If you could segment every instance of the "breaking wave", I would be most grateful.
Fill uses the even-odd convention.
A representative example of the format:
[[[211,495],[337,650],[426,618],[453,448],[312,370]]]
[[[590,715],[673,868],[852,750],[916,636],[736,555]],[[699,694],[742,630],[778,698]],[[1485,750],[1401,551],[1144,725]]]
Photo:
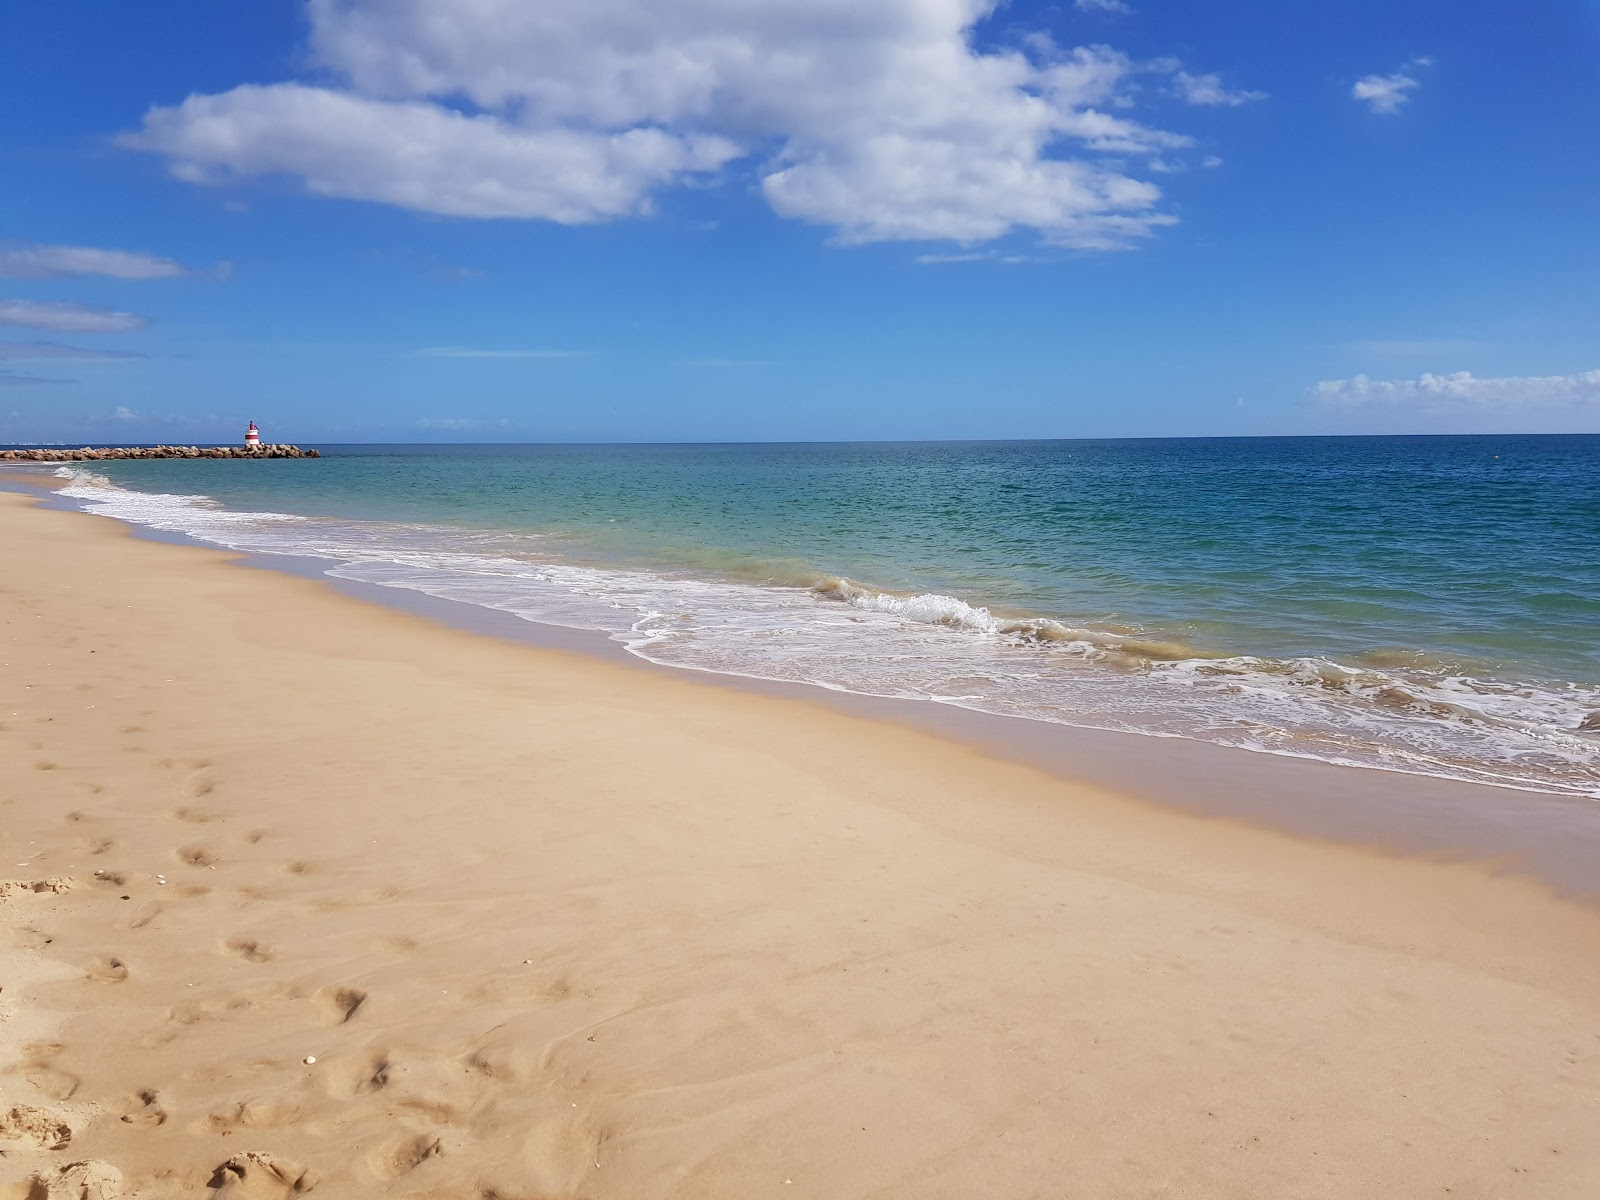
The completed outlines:
[[[229,510],[205,496],[135,492],[87,469],[61,468],[65,494],[92,511],[246,552],[328,559],[327,575],[506,611],[531,621],[603,632],[641,658],[670,666],[882,696],[913,698],[1058,724],[1205,740],[1257,751],[1573,795],[1600,796],[1600,688],[1574,683],[1479,678],[1404,649],[1371,654],[1363,665],[1312,657],[1278,659],[1226,653],[1137,629],[1081,626],[1055,617],[1002,613],[944,593],[894,593],[840,577],[794,575],[793,582],[759,583],[678,571],[590,565],[555,557],[539,535],[412,524],[369,522]]]

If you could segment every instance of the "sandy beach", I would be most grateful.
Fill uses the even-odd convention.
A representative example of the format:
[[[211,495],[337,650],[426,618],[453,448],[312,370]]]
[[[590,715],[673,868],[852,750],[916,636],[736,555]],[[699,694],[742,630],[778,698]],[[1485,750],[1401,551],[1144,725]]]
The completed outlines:
[[[785,699],[451,630],[281,573],[237,569],[219,552],[135,540],[120,525],[0,493],[0,1081],[0,1197],[375,1196],[532,1200],[624,1198],[1573,1197],[1600,1195],[1600,912],[1479,864],[1419,861],[1178,812],[981,753],[929,733]]]

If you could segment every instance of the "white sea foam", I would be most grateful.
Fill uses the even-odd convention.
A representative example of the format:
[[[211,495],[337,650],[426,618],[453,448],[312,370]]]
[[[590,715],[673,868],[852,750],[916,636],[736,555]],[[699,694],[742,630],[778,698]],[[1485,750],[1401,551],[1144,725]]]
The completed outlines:
[[[1208,657],[1191,647],[1133,632],[1078,627],[1046,617],[1009,617],[943,593],[898,595],[839,578],[804,586],[768,586],[668,572],[587,565],[552,558],[537,537],[507,533],[229,511],[204,496],[133,493],[86,469],[64,468],[65,494],[106,515],[244,551],[329,559],[328,575],[509,612],[530,621],[603,632],[640,657],[672,666],[878,695],[914,698],[1063,724],[1214,741],[1247,749],[1579,795],[1600,796],[1600,731],[1594,731],[1600,689],[1578,685],[1478,679],[1420,669],[1376,669],[1311,658]]]

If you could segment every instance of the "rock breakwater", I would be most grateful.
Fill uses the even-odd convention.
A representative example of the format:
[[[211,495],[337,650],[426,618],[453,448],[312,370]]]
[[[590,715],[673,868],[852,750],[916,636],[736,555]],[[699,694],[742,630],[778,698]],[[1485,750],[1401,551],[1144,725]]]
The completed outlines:
[[[208,458],[215,459],[250,459],[319,458],[319,451],[286,444],[273,444],[254,447],[226,446],[203,447],[191,446],[84,447],[79,449],[55,448],[37,448],[0,450],[0,462],[69,462],[115,460]]]

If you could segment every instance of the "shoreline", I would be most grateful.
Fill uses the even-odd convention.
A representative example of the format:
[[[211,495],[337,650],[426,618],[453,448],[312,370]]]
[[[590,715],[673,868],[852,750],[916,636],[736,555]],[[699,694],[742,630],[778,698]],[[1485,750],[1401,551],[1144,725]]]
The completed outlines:
[[[136,538],[227,553],[239,565],[316,581],[334,592],[470,633],[532,647],[572,652],[716,688],[818,703],[858,717],[904,725],[1076,782],[1089,783],[1167,808],[1401,856],[1477,862],[1501,871],[1529,875],[1569,897],[1600,906],[1600,800],[1511,785],[1470,781],[1223,745],[1189,737],[1127,732],[1039,721],[937,702],[883,696],[656,662],[633,654],[605,633],[546,624],[481,606],[332,576],[326,559],[229,551],[187,536],[108,518]],[[47,497],[52,508],[97,516],[76,500],[56,496],[48,475],[0,477],[0,489]]]
[[[277,571],[239,571],[228,552],[161,543],[11,494],[0,496],[0,542],[14,565],[0,594],[7,636],[0,682],[0,847],[15,881],[71,880],[58,890],[9,887],[0,899],[4,1001],[34,1039],[0,1054],[0,1196],[23,1195],[77,1161],[119,1176],[121,1200],[197,1194],[516,1198],[985,1197],[1176,1195],[1587,1197],[1600,1168],[1591,1132],[1600,1066],[1600,913],[1479,865],[1394,857],[1174,811],[1004,760],[918,729],[582,655],[471,635]]]

